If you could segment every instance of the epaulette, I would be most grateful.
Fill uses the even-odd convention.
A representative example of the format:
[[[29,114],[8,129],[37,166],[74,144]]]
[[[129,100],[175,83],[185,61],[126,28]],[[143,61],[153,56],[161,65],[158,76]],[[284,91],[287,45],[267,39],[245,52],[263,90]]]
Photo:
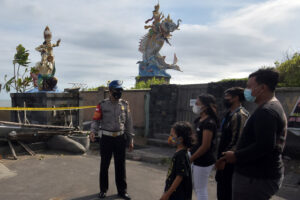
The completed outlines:
[[[121,103],[123,103],[127,105],[129,104],[128,101],[121,99],[121,101],[120,99]]]

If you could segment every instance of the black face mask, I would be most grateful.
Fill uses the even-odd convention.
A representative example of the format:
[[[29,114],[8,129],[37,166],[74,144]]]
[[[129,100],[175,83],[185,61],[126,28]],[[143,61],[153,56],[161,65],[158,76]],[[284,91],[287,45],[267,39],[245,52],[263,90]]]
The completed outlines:
[[[228,99],[224,99],[223,101],[224,105],[226,108],[230,108],[231,107],[233,103],[229,101],[231,100]]]
[[[123,93],[119,90],[120,91],[113,91],[112,94],[113,97],[118,100],[119,99],[121,98],[122,94]]]

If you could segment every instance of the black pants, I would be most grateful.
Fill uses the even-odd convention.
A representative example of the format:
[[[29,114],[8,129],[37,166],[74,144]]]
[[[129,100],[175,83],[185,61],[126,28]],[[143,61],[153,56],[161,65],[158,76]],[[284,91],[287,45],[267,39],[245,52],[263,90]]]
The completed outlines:
[[[233,190],[232,197],[233,200],[268,200],[278,191],[281,186],[284,177],[279,178],[275,179],[258,179],[245,176],[234,171],[232,183]]]
[[[105,193],[108,189],[109,184],[108,181],[108,171],[110,163],[112,157],[112,153],[114,155],[115,175],[115,180],[118,192],[118,193],[122,193],[126,192],[127,188],[126,177],[125,156],[126,150],[126,143],[124,135],[113,137],[103,135],[100,141],[100,153],[101,157],[100,170],[100,175],[99,179],[100,183],[100,191]]]
[[[232,198],[232,178],[234,170],[234,165],[230,164],[226,164],[224,170],[219,170],[216,172],[217,190],[217,199],[220,200],[231,200]]]

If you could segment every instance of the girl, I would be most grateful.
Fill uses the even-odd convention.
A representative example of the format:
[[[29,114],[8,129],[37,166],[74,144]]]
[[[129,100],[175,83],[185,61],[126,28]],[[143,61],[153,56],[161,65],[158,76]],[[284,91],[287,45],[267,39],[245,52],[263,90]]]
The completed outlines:
[[[215,99],[212,95],[206,94],[201,94],[198,98],[193,108],[193,112],[198,116],[195,121],[195,126],[197,139],[197,143],[191,149],[191,155],[190,160],[192,164],[192,172],[194,187],[195,192],[198,200],[207,200],[208,198],[207,185],[209,176],[216,159],[213,152],[215,147],[214,140],[216,136],[218,120],[216,112],[216,106]]]
[[[192,183],[190,163],[187,151],[187,148],[190,148],[192,145],[192,126],[187,122],[177,122],[172,126],[169,138],[168,140],[169,144],[175,144],[177,147],[176,152],[172,158],[171,164],[168,171],[165,188],[165,191],[160,200],[192,200]]]

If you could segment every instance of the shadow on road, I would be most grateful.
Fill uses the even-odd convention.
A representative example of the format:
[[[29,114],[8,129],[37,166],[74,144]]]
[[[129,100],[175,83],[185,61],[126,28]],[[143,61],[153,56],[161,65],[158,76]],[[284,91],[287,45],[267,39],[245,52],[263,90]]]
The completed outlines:
[[[100,200],[100,198],[98,198],[98,193],[90,195],[87,196],[84,196],[76,198],[70,199],[73,200]],[[121,198],[116,195],[111,195],[109,196],[108,196],[104,199],[107,200],[121,200]]]

